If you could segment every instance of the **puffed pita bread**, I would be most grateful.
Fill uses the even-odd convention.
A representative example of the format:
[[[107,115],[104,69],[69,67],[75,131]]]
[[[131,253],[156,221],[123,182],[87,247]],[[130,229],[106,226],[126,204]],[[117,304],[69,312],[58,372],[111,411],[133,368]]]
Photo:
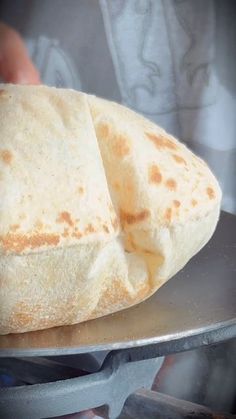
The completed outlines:
[[[206,164],[183,145],[159,127],[136,113],[120,105],[72,90],[44,87],[0,85],[0,334],[16,333],[81,322],[117,311],[138,303],[150,296],[164,283],[186,264],[190,258],[204,246],[213,233],[219,216],[221,193],[218,183]]]

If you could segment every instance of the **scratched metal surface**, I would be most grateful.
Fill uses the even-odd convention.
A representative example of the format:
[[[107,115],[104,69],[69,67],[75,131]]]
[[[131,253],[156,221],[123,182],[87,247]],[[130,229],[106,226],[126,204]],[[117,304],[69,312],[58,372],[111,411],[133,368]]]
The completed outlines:
[[[236,216],[222,212],[219,224],[213,237],[207,246],[187,264],[185,268],[166,284],[154,295],[146,301],[132,308],[98,319],[75,325],[16,335],[0,336],[0,356],[14,356],[55,355],[72,354],[105,350],[112,350],[156,344],[162,345],[166,343],[162,352],[171,352],[171,347],[177,347],[178,342],[183,342],[183,349],[191,349],[191,342],[196,341],[193,346],[204,344],[209,334],[211,342],[222,340],[236,336]]]

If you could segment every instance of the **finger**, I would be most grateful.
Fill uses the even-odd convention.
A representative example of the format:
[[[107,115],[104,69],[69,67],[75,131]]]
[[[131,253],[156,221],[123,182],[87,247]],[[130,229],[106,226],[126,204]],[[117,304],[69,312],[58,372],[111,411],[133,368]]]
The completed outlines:
[[[26,48],[23,41],[18,33],[6,25],[2,23],[0,25],[0,76],[4,81],[9,83],[30,84],[40,84],[40,77],[38,72],[36,68],[32,62],[29,56]]]

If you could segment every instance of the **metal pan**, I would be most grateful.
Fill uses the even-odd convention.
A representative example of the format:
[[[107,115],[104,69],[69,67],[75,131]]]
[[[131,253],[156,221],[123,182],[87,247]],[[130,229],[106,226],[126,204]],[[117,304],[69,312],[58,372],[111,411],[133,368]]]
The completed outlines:
[[[0,337],[0,356],[36,356],[72,354],[135,347],[155,344],[159,344],[162,355],[180,350],[188,349],[205,344],[222,340],[236,336],[236,216],[222,212],[220,221],[213,237],[207,246],[187,264],[185,268],[166,284],[152,297],[146,301],[132,308],[98,319],[75,325],[16,335],[9,335]]]

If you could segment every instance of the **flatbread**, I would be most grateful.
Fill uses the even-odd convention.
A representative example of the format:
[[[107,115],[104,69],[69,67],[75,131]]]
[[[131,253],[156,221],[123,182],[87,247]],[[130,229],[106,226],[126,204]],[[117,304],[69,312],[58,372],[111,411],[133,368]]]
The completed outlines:
[[[75,323],[105,315],[131,306],[147,298],[187,263],[190,258],[204,246],[213,233],[219,216],[221,193],[218,183],[206,164],[182,144],[159,127],[136,113],[122,106],[93,96],[67,89],[59,89],[47,87],[0,85],[0,334],[16,333]]]

